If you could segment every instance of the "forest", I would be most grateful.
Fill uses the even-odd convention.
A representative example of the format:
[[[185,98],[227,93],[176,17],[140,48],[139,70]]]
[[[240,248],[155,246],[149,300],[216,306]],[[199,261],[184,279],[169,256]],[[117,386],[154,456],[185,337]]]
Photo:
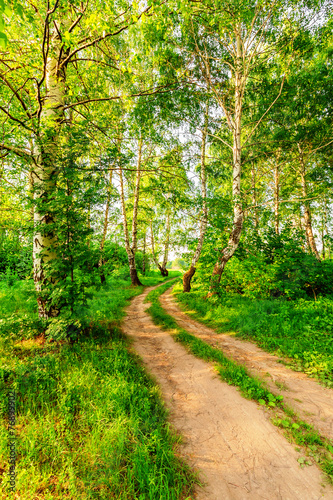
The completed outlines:
[[[196,441],[189,430],[193,412],[168,398],[167,376],[162,374],[158,354],[168,353],[168,364],[185,354],[182,377],[188,381],[190,361],[214,368],[219,386],[236,391],[234,415],[253,407],[265,421],[257,427],[272,426],[281,442],[281,460],[297,452],[291,481],[273,482],[271,494],[260,478],[248,491],[250,498],[319,499],[320,480],[308,474],[322,474],[326,487],[322,497],[333,498],[333,241],[333,8],[331,0],[0,0],[0,490],[2,498],[39,499],[98,499],[137,500],[244,499],[243,493],[230,492],[226,484],[248,484],[248,477],[219,474],[224,483],[216,484],[202,463],[188,458],[205,452],[185,448]],[[266,455],[251,441],[254,456]],[[255,367],[261,354],[269,364]],[[182,378],[172,364],[171,379]],[[293,376],[303,385],[291,390]],[[187,424],[178,428],[177,411]],[[318,414],[311,409],[318,394]],[[151,345],[144,339],[155,332]],[[228,456],[220,443],[220,456]],[[249,439],[259,432],[248,430]],[[300,396],[290,400],[292,391]]]

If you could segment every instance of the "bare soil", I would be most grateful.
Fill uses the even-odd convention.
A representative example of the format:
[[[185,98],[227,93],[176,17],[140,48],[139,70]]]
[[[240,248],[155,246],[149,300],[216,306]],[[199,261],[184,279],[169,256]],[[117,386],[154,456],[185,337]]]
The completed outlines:
[[[206,483],[204,487],[197,487],[194,498],[198,500],[241,500],[245,499],[258,500],[264,499],[275,500],[313,500],[323,498],[333,500],[333,488],[329,485],[325,485],[320,471],[315,465],[302,468],[296,460],[301,456],[269,420],[269,412],[255,403],[242,398],[237,389],[221,381],[210,364],[196,358],[187,352],[183,346],[173,340],[172,336],[155,325],[145,310],[150,304],[143,304],[149,289],[143,294],[134,298],[127,310],[127,315],[123,324],[123,330],[133,341],[133,347],[159,385],[166,404],[170,411],[170,421],[173,426],[184,438],[181,451],[188,463],[199,472],[201,480]]]
[[[161,296],[161,303],[164,309],[175,318],[179,325],[193,334],[210,344],[221,348],[226,356],[245,366],[251,374],[265,380],[270,390],[276,394],[282,395],[286,403],[297,412],[301,419],[312,425],[324,436],[333,440],[333,391],[320,385],[313,379],[309,378],[306,374],[295,371],[283,365],[278,357],[261,350],[256,344],[238,339],[231,335],[221,334],[190,318],[179,308],[170,290]]]

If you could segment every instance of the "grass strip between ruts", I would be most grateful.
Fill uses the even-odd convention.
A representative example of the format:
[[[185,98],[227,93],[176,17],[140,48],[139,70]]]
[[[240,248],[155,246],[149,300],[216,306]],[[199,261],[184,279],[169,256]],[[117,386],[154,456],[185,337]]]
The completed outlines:
[[[299,419],[295,412],[284,404],[282,396],[275,395],[267,389],[264,382],[250,375],[244,366],[238,364],[224,355],[221,349],[213,347],[180,327],[174,318],[163,309],[159,301],[159,297],[175,284],[173,282],[169,282],[149,292],[144,302],[151,302],[151,306],[147,310],[156,324],[170,331],[176,341],[180,342],[195,356],[208,362],[216,363],[216,368],[222,380],[239,388],[242,395],[274,410],[275,414],[271,422],[283,430],[288,440],[301,447],[307,458],[299,457],[300,466],[310,465],[315,461],[327,475],[331,482],[333,482],[333,443],[319,435],[313,427]],[[297,451],[302,451],[298,447]]]

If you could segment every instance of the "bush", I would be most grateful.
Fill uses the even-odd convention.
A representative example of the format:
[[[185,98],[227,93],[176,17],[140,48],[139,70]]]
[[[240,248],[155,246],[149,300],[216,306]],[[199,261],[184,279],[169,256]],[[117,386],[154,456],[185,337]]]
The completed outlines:
[[[333,260],[320,262],[311,254],[306,253],[303,248],[304,243],[302,234],[288,226],[278,236],[271,227],[262,235],[246,235],[234,256],[227,264],[222,275],[219,294],[233,293],[243,295],[250,298],[285,297],[289,299],[305,298],[310,297],[317,299],[318,295],[327,296],[333,294]],[[202,262],[198,267],[198,282],[209,283],[212,268],[210,260],[211,255],[205,256],[204,250]],[[204,268],[205,264],[210,273]]]
[[[32,245],[22,245],[19,240],[6,237],[0,241],[0,275],[2,280],[6,275],[11,274],[15,275],[18,279],[24,279],[31,275],[32,265]]]

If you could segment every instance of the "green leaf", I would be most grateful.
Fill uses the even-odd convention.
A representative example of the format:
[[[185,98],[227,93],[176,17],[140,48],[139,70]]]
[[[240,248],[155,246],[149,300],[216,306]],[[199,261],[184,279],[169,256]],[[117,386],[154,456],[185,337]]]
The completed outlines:
[[[24,10],[20,4],[16,4],[15,7],[15,11],[23,20],[24,14]]]
[[[1,32],[0,33],[0,47],[5,49],[8,43],[8,39],[5,33]]]

